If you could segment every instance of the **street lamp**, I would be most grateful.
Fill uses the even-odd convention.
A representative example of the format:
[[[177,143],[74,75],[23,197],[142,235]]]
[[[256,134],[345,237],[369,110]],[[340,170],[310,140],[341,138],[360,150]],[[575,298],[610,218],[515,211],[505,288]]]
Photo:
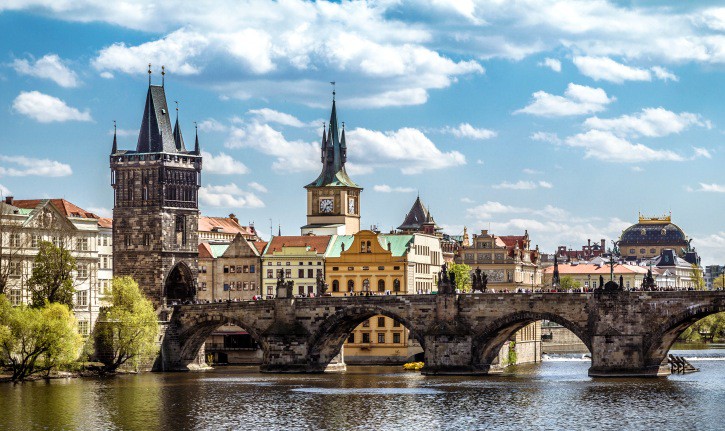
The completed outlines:
[[[587,289],[591,289],[591,274],[587,274],[588,281],[587,284]]]

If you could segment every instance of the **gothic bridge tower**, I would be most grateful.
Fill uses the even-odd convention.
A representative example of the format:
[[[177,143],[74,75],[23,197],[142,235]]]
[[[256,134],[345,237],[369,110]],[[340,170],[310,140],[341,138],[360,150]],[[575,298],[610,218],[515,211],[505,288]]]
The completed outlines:
[[[307,193],[307,224],[301,228],[302,235],[310,234],[323,235],[351,235],[357,233],[360,229],[360,200],[362,189],[347,174],[345,168],[347,157],[347,146],[345,137],[344,122],[341,134],[338,128],[338,122],[336,112],[335,93],[333,90],[333,100],[330,120],[327,131],[323,126],[323,133],[321,145],[321,153],[322,171],[316,180],[305,186]]]
[[[110,157],[111,183],[114,190],[113,229],[113,276],[132,276],[156,306],[165,301],[182,301],[194,299],[196,294],[198,248],[198,190],[200,186],[202,163],[197,133],[194,149],[190,151],[186,149],[179,124],[177,107],[175,124],[172,128],[163,82],[160,87],[149,82],[149,86],[136,150],[118,150],[115,133]]]

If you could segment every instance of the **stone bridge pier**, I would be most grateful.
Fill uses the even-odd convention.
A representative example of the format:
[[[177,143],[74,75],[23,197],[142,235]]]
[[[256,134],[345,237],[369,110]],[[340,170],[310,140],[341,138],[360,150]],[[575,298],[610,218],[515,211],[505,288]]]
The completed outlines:
[[[697,320],[725,309],[725,292],[608,292],[584,294],[560,293],[534,294],[451,294],[362,297],[336,297],[283,299],[176,306],[165,324],[158,370],[187,370],[203,367],[203,343],[222,324],[232,323],[246,330],[259,344],[263,351],[262,371],[278,373],[316,373],[345,370],[341,349],[350,332],[364,321],[376,315],[383,315],[399,321],[424,348],[425,366],[421,373],[431,375],[462,374],[479,375],[494,372],[500,347],[523,327],[537,320],[549,320],[564,326],[580,338],[591,352],[593,362],[588,375],[598,377],[660,376],[669,374],[666,360],[668,351],[681,332]]]

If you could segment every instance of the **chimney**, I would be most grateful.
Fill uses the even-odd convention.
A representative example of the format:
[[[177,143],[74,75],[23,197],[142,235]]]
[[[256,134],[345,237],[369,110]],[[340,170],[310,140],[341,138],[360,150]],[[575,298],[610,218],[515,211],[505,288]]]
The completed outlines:
[[[235,223],[239,224],[239,220],[238,219],[235,215],[236,214],[231,213],[230,215],[229,213],[229,218],[235,222]]]
[[[14,198],[12,197],[14,196],[6,196],[5,201],[5,203],[9,205],[13,205]]]
[[[606,244],[606,240],[605,239],[601,239],[601,249],[602,253],[604,253],[606,249],[605,248]]]

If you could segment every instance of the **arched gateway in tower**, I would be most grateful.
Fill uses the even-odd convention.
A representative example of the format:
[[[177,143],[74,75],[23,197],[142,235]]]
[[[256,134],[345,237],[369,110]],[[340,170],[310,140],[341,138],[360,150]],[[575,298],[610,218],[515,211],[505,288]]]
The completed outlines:
[[[177,108],[175,124],[172,129],[164,86],[149,85],[136,150],[118,150],[115,132],[110,158],[111,182],[114,192],[113,229],[114,276],[132,276],[157,307],[165,301],[181,302],[194,299],[196,294],[198,246],[198,193],[202,164],[197,134],[193,151],[186,150],[180,127]]]

